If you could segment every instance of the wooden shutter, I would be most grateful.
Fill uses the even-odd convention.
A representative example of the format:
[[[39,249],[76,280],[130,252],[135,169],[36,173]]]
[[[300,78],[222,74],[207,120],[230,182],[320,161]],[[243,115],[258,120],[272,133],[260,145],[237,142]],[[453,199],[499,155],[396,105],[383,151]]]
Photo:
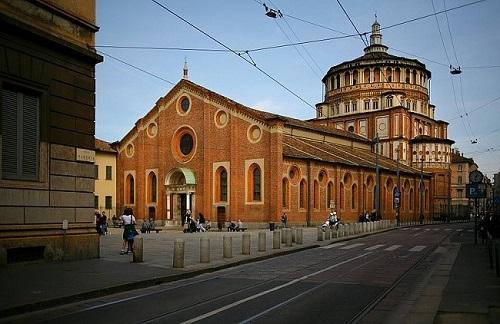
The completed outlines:
[[[15,179],[18,173],[18,113],[17,115],[18,105],[17,93],[13,91],[2,89],[2,99],[1,110],[2,116],[1,120],[2,134],[2,177],[5,179]]]
[[[27,180],[38,180],[39,150],[39,135],[40,131],[39,108],[39,97],[7,89],[2,89],[2,101],[1,108],[2,116],[1,120],[2,134],[2,178],[6,179]]]
[[[38,180],[39,150],[39,98],[30,95],[24,94],[23,98],[22,121],[23,129],[22,152],[22,169],[21,178],[28,180]]]

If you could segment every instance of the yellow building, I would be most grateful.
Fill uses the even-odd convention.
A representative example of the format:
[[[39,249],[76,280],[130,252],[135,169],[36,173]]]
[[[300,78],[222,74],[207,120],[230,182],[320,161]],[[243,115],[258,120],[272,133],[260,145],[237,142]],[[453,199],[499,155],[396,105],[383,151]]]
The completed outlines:
[[[467,196],[466,190],[466,186],[469,182],[469,173],[479,168],[472,158],[465,157],[457,150],[453,150],[451,158],[451,203],[452,213],[460,217],[467,218],[469,214],[472,210],[470,204],[470,200]]]
[[[101,212],[104,211],[107,216],[109,221],[113,215],[117,215],[121,212],[116,210],[116,160],[117,152],[109,143],[95,138],[95,169],[96,175],[95,184],[94,201],[95,209]]]

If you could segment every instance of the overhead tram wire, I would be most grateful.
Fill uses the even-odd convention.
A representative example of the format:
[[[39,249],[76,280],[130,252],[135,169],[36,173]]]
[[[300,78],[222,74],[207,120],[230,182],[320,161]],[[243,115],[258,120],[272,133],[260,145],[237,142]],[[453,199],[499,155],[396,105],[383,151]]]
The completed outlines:
[[[115,60],[132,68],[140,71],[151,76],[167,83],[171,85],[175,85],[176,84],[155,74],[124,61],[118,58],[99,50],[96,51],[105,56]]]
[[[498,97],[497,97],[484,104],[481,105],[473,109],[468,112],[470,114],[476,111],[486,107],[495,102],[499,100],[500,100],[500,96]],[[449,119],[450,121],[455,120],[462,117],[462,115],[459,115],[455,117]]]
[[[322,78],[322,76],[320,75],[322,72],[321,68],[318,64],[317,62],[312,56],[304,45],[301,45],[302,48],[309,58],[313,63],[315,65],[319,72],[319,74],[315,74],[320,78]],[[290,25],[285,17],[281,17],[283,18],[283,20],[290,30],[295,37],[297,41],[301,41],[300,39]],[[276,7],[272,1],[270,0],[269,1],[272,5]]]
[[[343,11],[344,13],[347,17],[351,24],[354,28],[364,44],[367,48],[368,44],[367,41],[364,39],[362,35],[359,31],[350,17],[342,5],[340,1],[341,0],[337,0],[337,2]],[[366,32],[362,34],[365,34],[366,36]]]
[[[290,89],[278,80],[262,69],[256,65],[253,61],[249,60],[244,57],[239,53],[229,47],[209,34],[193,24],[156,0],[150,0],[160,7],[184,22],[192,27],[201,33],[214,41],[221,46],[228,50],[242,59],[249,64],[253,66],[263,74],[280,86],[288,92],[313,109],[317,112],[317,108],[308,102]]]

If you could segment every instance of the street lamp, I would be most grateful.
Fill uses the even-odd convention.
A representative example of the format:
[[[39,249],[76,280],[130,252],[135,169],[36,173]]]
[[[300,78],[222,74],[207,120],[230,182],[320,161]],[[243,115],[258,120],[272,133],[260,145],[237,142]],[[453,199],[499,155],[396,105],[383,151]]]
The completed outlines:
[[[419,220],[421,225],[423,222],[424,217],[423,206],[424,192],[423,173],[423,163],[425,159],[423,156],[422,156],[420,160],[421,162],[420,182],[420,211]]]

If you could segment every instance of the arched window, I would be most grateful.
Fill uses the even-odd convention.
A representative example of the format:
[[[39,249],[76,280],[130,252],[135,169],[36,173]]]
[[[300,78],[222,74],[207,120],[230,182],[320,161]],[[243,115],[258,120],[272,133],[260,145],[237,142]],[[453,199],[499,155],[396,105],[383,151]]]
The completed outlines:
[[[364,83],[370,83],[370,71],[367,67],[367,69],[365,69],[363,73],[364,75]]]
[[[149,189],[148,196],[148,201],[152,203],[155,203],[157,200],[157,178],[154,172],[150,172],[148,176]]]
[[[462,184],[462,176],[458,176],[458,184]]]
[[[289,182],[287,178],[283,178],[282,183],[282,207],[286,209],[289,209]]]
[[[226,169],[222,167],[222,168],[219,175],[219,179],[220,201],[227,202],[227,173]]]
[[[340,197],[340,209],[344,209],[344,186],[342,182],[340,185],[340,193],[339,191]]]
[[[134,204],[135,198],[135,186],[134,177],[130,174],[129,174],[126,179],[126,203],[129,204]]]
[[[262,195],[261,197],[262,189],[262,183],[261,170],[258,164],[254,163],[248,168],[248,174],[247,178],[248,182],[247,187],[248,201],[253,202],[251,201],[257,202],[262,201]]]
[[[313,205],[314,208],[317,209],[319,208],[319,185],[318,181],[315,180],[313,190],[314,190]]]
[[[395,70],[394,77],[394,81],[396,82],[400,82],[401,73],[399,68],[396,68]]]
[[[405,72],[405,81],[406,83],[410,83],[410,77],[411,73],[409,69],[406,69]]]
[[[387,100],[387,106],[388,108],[393,106],[393,98],[392,96],[388,96],[386,102]]]
[[[353,80],[352,84],[355,85],[357,84],[358,78],[358,72],[356,69],[353,73]]]
[[[409,198],[409,209],[410,211],[413,210],[413,200],[414,202],[413,198],[414,194],[413,188],[410,189]]]
[[[356,209],[357,195],[357,185],[355,184],[353,184],[351,190],[351,207],[353,210]]]
[[[307,192],[305,179],[300,182],[299,189],[299,207],[301,208],[305,208],[307,203],[306,199]]]
[[[374,82],[380,82],[380,70],[379,68],[375,68],[374,71]]]
[[[330,201],[332,201],[334,199],[333,196],[333,183],[331,182],[329,182],[327,188],[327,204],[329,207]]]
[[[386,76],[387,82],[392,82],[392,70],[389,66],[386,70]]]
[[[261,172],[259,167],[255,167],[253,171],[253,200],[256,201],[260,201],[261,199]]]
[[[341,86],[340,85],[340,77],[338,74],[336,77],[336,87],[338,90]]]
[[[345,72],[344,75],[344,86],[349,86],[351,84],[350,81],[350,74],[349,72]]]

